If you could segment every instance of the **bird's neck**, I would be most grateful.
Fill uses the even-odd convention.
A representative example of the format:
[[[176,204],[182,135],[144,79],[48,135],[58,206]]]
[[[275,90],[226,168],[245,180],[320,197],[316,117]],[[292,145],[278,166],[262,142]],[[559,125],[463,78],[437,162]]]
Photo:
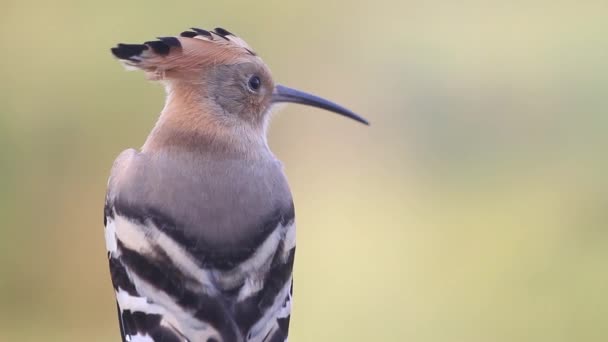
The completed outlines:
[[[243,122],[239,122],[237,117],[227,119],[225,115],[213,115],[219,109],[209,102],[209,97],[205,96],[204,92],[181,88],[167,90],[168,94],[164,108],[152,131],[147,138],[142,148],[143,153],[153,153],[163,151],[186,151],[208,153],[224,153],[228,155],[247,156],[255,157],[256,152],[264,152],[268,150],[266,136],[265,127],[255,127]]]

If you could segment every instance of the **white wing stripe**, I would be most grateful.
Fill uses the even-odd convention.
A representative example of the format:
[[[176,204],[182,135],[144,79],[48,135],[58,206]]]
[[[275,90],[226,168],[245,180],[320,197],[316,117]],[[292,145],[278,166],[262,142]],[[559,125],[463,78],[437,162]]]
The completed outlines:
[[[276,319],[278,315],[282,313],[283,305],[287,296],[289,296],[292,279],[292,277],[290,277],[281,290],[275,297],[273,304],[270,308],[268,308],[264,314],[251,328],[249,333],[251,337],[248,341],[255,342],[260,341],[277,325]]]
[[[146,298],[133,296],[128,293],[119,287],[117,292],[116,290],[116,298],[122,311],[129,310],[133,312],[140,312],[148,314],[159,314],[161,315],[165,314],[165,310],[160,306],[153,303],[148,302]]]
[[[295,222],[291,221],[287,225],[279,224],[249,258],[230,271],[222,271],[200,267],[191,255],[178,243],[155,226],[150,220],[142,224],[114,213],[114,218],[108,217],[105,231],[106,239],[106,246],[112,257],[120,258],[120,250],[117,246],[121,244],[143,256],[153,258],[157,255],[159,249],[163,251],[180,271],[199,282],[197,290],[213,296],[220,295],[219,287],[243,283],[238,295],[237,301],[243,300],[263,289],[265,277],[269,271],[275,253],[280,252],[281,261],[286,262],[295,245]],[[139,311],[149,314],[159,314],[163,316],[163,321],[187,336],[196,336],[202,334],[206,336],[217,335],[218,331],[206,322],[200,320],[180,305],[168,294],[158,290],[155,284],[149,283],[127,268],[128,273],[140,297],[133,296],[120,288],[115,293],[121,310]],[[257,342],[278,328],[276,319],[288,317],[291,311],[291,300],[290,296],[291,276],[275,296],[273,303],[249,330],[249,341]],[[143,342],[151,336],[136,336]],[[146,298],[153,298],[154,302],[150,302]]]
[[[180,270],[189,276],[199,281],[203,288],[204,292],[213,295],[217,293],[208,270],[199,267],[188,253],[178,244],[172,239],[148,221],[146,226],[142,226],[119,215],[115,215],[116,223],[116,234],[119,240],[128,248],[144,254],[155,254],[155,246],[160,247],[169,257]]]
[[[155,342],[153,338],[146,334],[145,335],[137,334],[135,335],[128,335],[127,337],[127,341],[134,342]]]
[[[106,248],[112,257],[116,254],[117,250],[117,242],[116,237],[115,224],[113,219],[107,216],[106,221],[106,225],[104,230],[105,236]]]

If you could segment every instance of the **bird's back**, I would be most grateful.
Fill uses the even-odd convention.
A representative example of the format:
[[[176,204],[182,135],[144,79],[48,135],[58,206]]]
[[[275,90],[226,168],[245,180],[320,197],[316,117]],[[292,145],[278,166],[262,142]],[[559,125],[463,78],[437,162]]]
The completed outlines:
[[[105,231],[112,279],[116,295],[123,340],[137,341],[241,342],[278,342],[287,340],[291,303],[292,270],[295,250],[295,228],[292,198],[280,164],[268,149],[266,138],[271,109],[278,103],[296,103],[328,110],[366,124],[366,120],[349,110],[326,99],[275,83],[268,67],[244,40],[220,27],[210,31],[194,28],[177,36],[159,38],[142,44],[119,44],[110,51],[128,68],[143,71],[148,79],[162,82],[167,92],[165,105],[157,122],[140,152],[133,150],[124,151],[115,162],[109,183],[105,207]]]
[[[105,229],[111,274],[116,296],[123,340],[212,342],[253,341],[284,341],[287,337],[291,303],[291,277],[295,247],[294,211],[290,193],[279,162],[266,150],[256,156],[222,153],[220,157],[211,151],[197,152],[174,150],[143,153],[127,149],[115,162],[108,186],[105,209]]]

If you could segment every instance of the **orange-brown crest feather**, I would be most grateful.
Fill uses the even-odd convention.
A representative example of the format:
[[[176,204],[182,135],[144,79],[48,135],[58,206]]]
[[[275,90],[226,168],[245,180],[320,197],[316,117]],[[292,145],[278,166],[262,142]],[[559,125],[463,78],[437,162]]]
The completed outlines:
[[[145,71],[148,78],[152,80],[177,79],[188,79],[204,68],[220,64],[236,64],[243,56],[255,56],[254,52],[244,40],[222,28],[216,28],[213,32],[195,28],[191,31],[185,31],[178,37],[162,37],[157,41],[149,41],[142,44],[120,44],[116,47],[111,49],[112,53],[129,69],[140,69]]]

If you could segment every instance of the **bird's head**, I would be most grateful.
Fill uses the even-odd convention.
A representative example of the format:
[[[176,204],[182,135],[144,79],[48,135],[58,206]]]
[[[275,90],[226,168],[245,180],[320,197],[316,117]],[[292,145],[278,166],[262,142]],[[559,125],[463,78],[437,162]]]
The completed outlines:
[[[110,50],[127,68],[143,70],[149,79],[161,81],[166,85],[169,96],[164,112],[177,112],[182,114],[181,126],[209,125],[211,121],[216,125],[225,127],[245,125],[265,130],[269,109],[275,104],[283,102],[297,103],[317,107],[340,114],[366,124],[366,120],[349,110],[325,99],[274,83],[270,70],[262,60],[245,41],[224,29],[218,28],[211,31],[196,28],[182,33],[179,37],[161,37],[154,41],[149,41],[142,44],[119,44]]]

